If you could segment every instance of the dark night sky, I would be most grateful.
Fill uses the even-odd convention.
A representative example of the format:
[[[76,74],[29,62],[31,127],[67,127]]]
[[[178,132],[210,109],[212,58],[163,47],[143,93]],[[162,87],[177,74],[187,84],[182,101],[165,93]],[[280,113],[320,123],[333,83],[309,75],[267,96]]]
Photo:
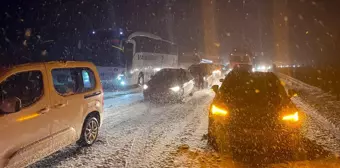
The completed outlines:
[[[272,58],[276,61],[290,61],[307,62],[311,60],[329,62],[339,61],[337,51],[339,44],[338,40],[340,27],[338,7],[340,3],[336,0],[208,0],[82,0],[10,0],[2,3],[0,17],[0,49],[2,58],[23,57],[34,58],[41,53],[37,44],[51,39],[56,44],[50,57],[58,58],[72,53],[63,53],[65,46],[71,50],[76,44],[77,40],[86,37],[91,30],[99,28],[106,28],[115,26],[124,28],[128,33],[135,31],[148,31],[172,40],[179,44],[181,52],[189,52],[195,50],[205,52],[208,57],[216,55],[224,55],[229,52],[231,48],[245,45],[249,47],[255,52],[264,52],[266,56]]]

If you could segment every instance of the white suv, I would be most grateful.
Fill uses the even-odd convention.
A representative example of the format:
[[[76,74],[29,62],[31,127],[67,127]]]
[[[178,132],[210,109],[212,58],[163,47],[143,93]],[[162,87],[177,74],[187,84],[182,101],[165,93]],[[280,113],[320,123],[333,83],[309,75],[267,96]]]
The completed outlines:
[[[50,154],[72,143],[76,142],[81,145],[92,145],[97,138],[99,129],[102,122],[103,102],[103,93],[99,76],[95,67],[92,63],[82,62],[48,62],[46,63],[34,63],[21,65],[6,69],[0,70],[0,132],[1,136],[0,141],[0,167],[23,167],[29,165]]]

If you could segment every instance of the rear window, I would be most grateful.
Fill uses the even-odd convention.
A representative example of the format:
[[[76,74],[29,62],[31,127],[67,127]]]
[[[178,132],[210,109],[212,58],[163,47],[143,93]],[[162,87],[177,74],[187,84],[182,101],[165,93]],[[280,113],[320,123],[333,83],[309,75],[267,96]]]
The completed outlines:
[[[222,85],[220,91],[227,98],[237,103],[252,103],[256,104],[271,103],[277,104],[284,100],[289,99],[284,89],[279,80],[274,74],[270,73],[259,73],[237,72],[239,73],[232,72],[227,76]]]
[[[53,69],[52,72],[53,82],[55,90],[61,95],[65,96],[90,91],[94,89],[96,85],[93,71],[88,68],[64,68],[60,69]]]

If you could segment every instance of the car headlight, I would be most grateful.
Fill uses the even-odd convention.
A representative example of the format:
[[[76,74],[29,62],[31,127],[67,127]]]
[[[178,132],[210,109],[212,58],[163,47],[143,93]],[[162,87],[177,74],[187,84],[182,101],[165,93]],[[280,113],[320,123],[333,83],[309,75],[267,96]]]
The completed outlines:
[[[119,81],[123,79],[121,78],[125,76],[123,74],[119,74],[117,77],[117,81],[118,79]]]
[[[229,113],[228,112],[226,109],[219,107],[215,106],[217,105],[212,105],[211,109],[211,113],[214,115],[225,116]]]
[[[176,86],[169,89],[173,90],[171,91],[177,92],[181,89],[180,88],[179,86]]]
[[[286,115],[282,117],[282,120],[287,121],[292,121],[297,122],[299,120],[299,116],[298,112],[293,113],[295,114]]]
[[[124,86],[126,84],[125,81],[121,81],[120,84]]]
[[[144,91],[145,90],[149,88],[148,87],[145,83],[143,86]]]

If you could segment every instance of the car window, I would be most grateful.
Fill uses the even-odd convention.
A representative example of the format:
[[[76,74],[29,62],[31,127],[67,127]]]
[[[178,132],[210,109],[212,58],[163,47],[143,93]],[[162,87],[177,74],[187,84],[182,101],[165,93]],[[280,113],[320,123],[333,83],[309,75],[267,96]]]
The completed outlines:
[[[43,82],[42,73],[39,71],[30,71],[26,72],[21,72],[13,75],[9,77],[4,81],[0,84],[0,91],[1,89],[0,96],[1,102],[6,99],[16,97],[20,99],[22,104],[22,108],[28,107],[35,103],[42,97],[43,93]]]
[[[89,69],[84,69],[82,70],[81,71],[82,77],[83,89],[82,91],[84,92],[92,90],[95,88],[96,83],[93,71]]]
[[[79,81],[77,81],[77,75],[75,69],[56,69],[52,70],[52,75],[54,87],[57,92],[62,95],[71,95],[77,92],[77,91],[79,87]]]
[[[55,90],[60,94],[64,96],[71,95],[77,93],[81,93],[89,91],[94,89],[96,85],[93,71],[87,68],[66,68],[64,69],[53,69],[52,72],[53,82]]]

